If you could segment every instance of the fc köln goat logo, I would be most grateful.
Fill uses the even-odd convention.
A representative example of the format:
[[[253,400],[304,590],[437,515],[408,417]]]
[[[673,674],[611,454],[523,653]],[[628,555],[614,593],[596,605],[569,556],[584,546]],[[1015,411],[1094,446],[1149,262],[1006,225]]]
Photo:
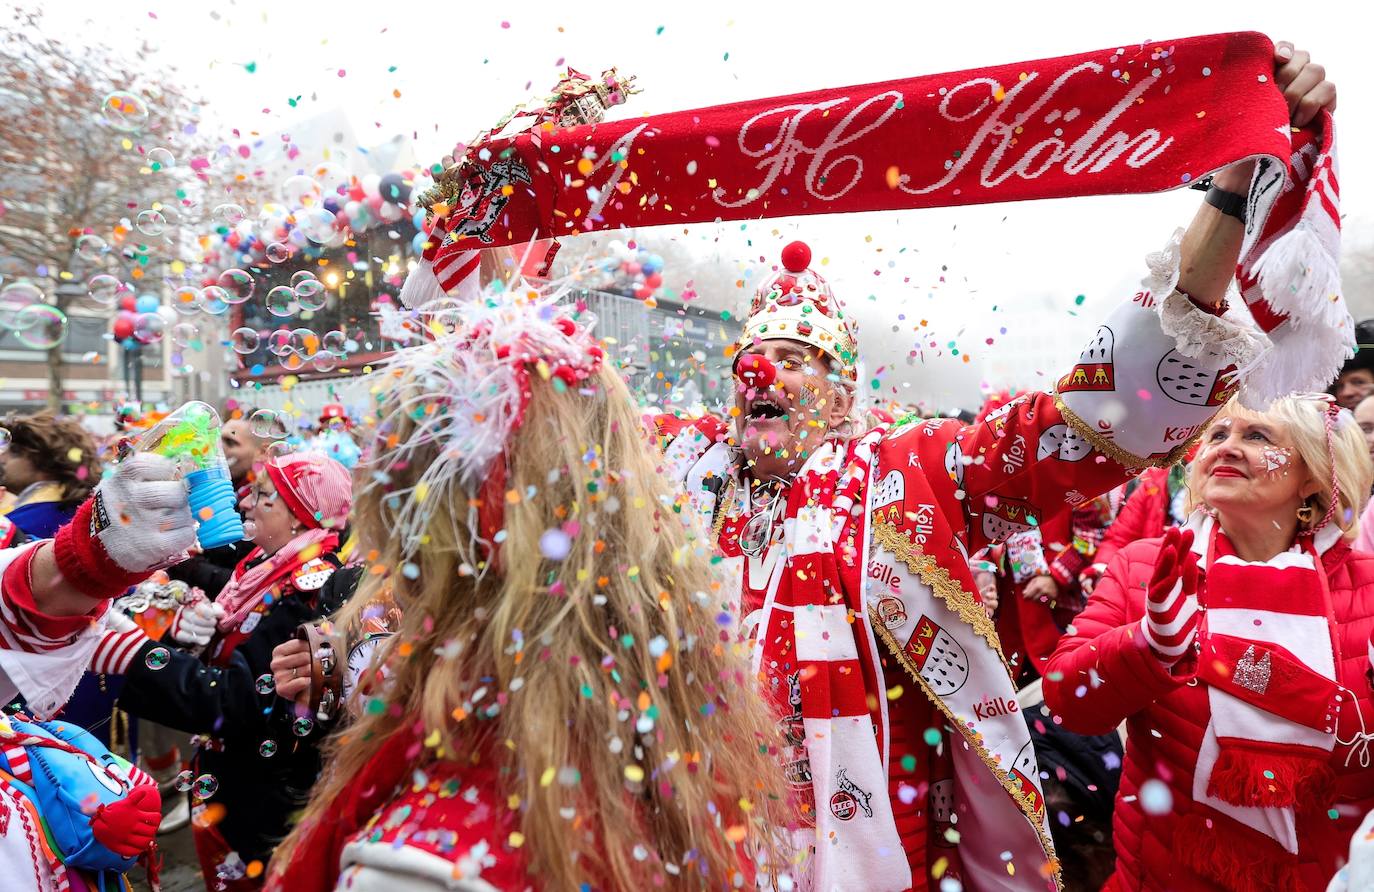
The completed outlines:
[[[1172,350],[1162,358],[1157,369],[1157,382],[1164,395],[1175,402],[1196,406],[1220,406],[1227,402],[1236,391],[1239,383],[1230,377],[1236,366],[1231,365],[1219,371],[1202,368],[1176,350]]]
[[[1087,391],[1114,391],[1114,368],[1113,364],[1114,334],[1110,327],[1104,325],[1099,327],[1094,338],[1082,351],[1079,361],[1070,372],[1060,379],[1057,385],[1058,392]]]
[[[517,157],[497,161],[486,167],[477,162],[468,162],[465,179],[458,199],[459,207],[452,212],[453,218],[444,241],[445,247],[461,239],[474,237],[484,242],[494,241],[489,233],[510,200],[505,188],[518,182],[531,183],[530,172]]]
[[[1043,431],[1038,441],[1037,460],[1043,460],[1051,456],[1065,462],[1077,462],[1087,457],[1093,450],[1089,442],[1066,424],[1061,423],[1050,426]]]
[[[1019,784],[1021,791],[1032,804],[1034,811],[1038,814],[1042,813],[1044,805],[1043,796],[1035,780],[1038,767],[1034,752],[1032,743],[1028,741],[1019,751],[1013,765],[1009,773],[1013,783]]]
[[[837,819],[845,821],[851,820],[861,810],[866,817],[873,817],[874,813],[871,804],[871,793],[862,789],[847,777],[846,768],[840,768],[836,777],[836,790],[830,798],[830,806],[832,813]]]
[[[915,664],[918,672],[937,696],[948,696],[958,691],[969,678],[969,660],[962,646],[947,632],[927,616],[922,614],[917,624],[915,632],[904,648]]]
[[[1033,516],[1029,504],[1023,501],[1004,497],[998,499],[995,505],[991,506],[982,514],[982,532],[991,541],[1000,541],[1013,534],[1029,530],[1032,526],[1029,519]]]
[[[895,525],[900,523],[903,517],[904,489],[904,478],[900,470],[892,469],[878,481],[874,499],[873,519],[879,522],[885,521]]]

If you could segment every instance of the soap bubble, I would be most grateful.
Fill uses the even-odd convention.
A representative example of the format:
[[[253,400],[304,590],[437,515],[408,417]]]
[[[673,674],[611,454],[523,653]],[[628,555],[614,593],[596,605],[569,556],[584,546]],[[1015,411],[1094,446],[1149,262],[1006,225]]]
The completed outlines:
[[[309,735],[313,729],[315,723],[307,717],[299,717],[292,723],[292,733],[299,737],[304,737]]]
[[[327,351],[321,351],[310,358],[310,362],[313,368],[321,372],[329,372],[336,368],[338,364],[338,357]]]
[[[304,281],[318,280],[316,275],[312,271],[306,270],[299,270],[292,274],[290,281],[290,285],[294,289],[300,286]]]
[[[88,280],[87,285],[89,298],[95,303],[104,307],[114,306],[122,292],[130,290],[117,277],[107,274],[97,274]]]
[[[34,284],[24,281],[10,283],[0,289],[0,327],[15,328],[18,314],[29,307],[43,302],[43,292]]]
[[[168,220],[162,212],[157,210],[144,210],[139,213],[134,224],[139,232],[150,237],[157,237],[163,235],[168,227]]]
[[[136,340],[145,345],[155,344],[161,341],[165,333],[166,323],[158,313],[154,312],[137,314],[133,324],[133,335]]]
[[[58,346],[65,340],[68,329],[68,320],[66,315],[56,307],[43,303],[29,305],[15,314],[13,326],[17,340],[29,347],[40,350],[51,349]]]
[[[216,316],[222,315],[227,312],[230,302],[226,290],[218,285],[210,285],[201,290],[200,307],[205,313]]]
[[[75,244],[75,253],[83,260],[89,263],[98,262],[109,250],[107,242],[98,235],[88,233],[78,237]]]
[[[179,772],[175,779],[175,786],[178,791],[185,792],[190,790],[194,782],[194,774],[190,769],[186,769]]]
[[[9,449],[12,442],[12,435],[8,429],[4,428],[0,428],[0,454]]]
[[[266,257],[270,262],[279,264],[288,260],[291,255],[291,250],[290,246],[281,242],[274,241],[266,246],[265,253]]]
[[[267,695],[273,693],[275,686],[274,680],[272,674],[261,674],[255,681],[255,688],[259,694]]]
[[[171,151],[163,147],[157,147],[150,150],[147,155],[148,166],[155,172],[163,171],[175,166],[175,159]]]
[[[192,286],[181,286],[175,290],[172,297],[171,305],[175,311],[183,315],[192,315],[200,309],[201,299],[201,290]]]
[[[165,667],[169,664],[171,659],[170,652],[166,647],[159,646],[149,650],[145,657],[145,665],[152,670],[159,670]]]
[[[292,332],[284,330],[277,330],[268,334],[267,352],[279,357],[284,357],[295,351]]]
[[[322,196],[322,190],[319,184],[311,177],[301,174],[296,174],[283,181],[280,192],[283,203],[289,207],[293,208],[314,206],[320,203]]]
[[[273,740],[265,740],[260,744],[259,751],[260,756],[264,758],[270,758],[276,754],[278,750],[278,744]]]
[[[346,348],[347,338],[343,331],[339,330],[333,330],[325,334],[322,340],[322,346],[324,350],[338,357],[343,357],[346,353]]]
[[[232,268],[222,272],[217,279],[217,285],[225,290],[227,302],[231,304],[240,304],[251,298],[254,290],[254,281],[252,276],[242,269]]]
[[[193,795],[200,799],[207,799],[214,796],[218,789],[219,785],[217,780],[213,775],[207,774],[203,774],[195,779],[193,787]]]
[[[336,215],[322,206],[304,209],[295,214],[298,229],[303,232],[310,241],[321,244],[330,241],[336,234],[335,226]]]
[[[320,336],[310,329],[301,327],[291,331],[291,349],[298,353],[303,357],[307,358],[319,352],[321,344]]]
[[[101,107],[101,114],[104,120],[117,130],[124,132],[136,132],[146,124],[149,116],[149,108],[146,100],[136,94],[125,91],[117,91],[106,96]]]
[[[255,329],[248,327],[240,327],[231,334],[230,345],[235,352],[241,355],[249,355],[258,349],[260,341],[259,334]]]
[[[212,212],[212,216],[215,221],[228,226],[234,226],[246,218],[248,213],[239,205],[232,203],[223,203],[215,207]]]
[[[200,349],[199,331],[193,323],[183,322],[174,326],[172,332],[173,343],[179,347]]]
[[[278,412],[268,409],[257,409],[250,417],[250,426],[255,436],[261,439],[281,440],[288,436],[285,419]]]
[[[317,279],[309,279],[303,281],[293,289],[301,309],[313,311],[320,309],[325,305],[327,298],[327,293],[323,284]]]
[[[275,316],[282,317],[287,317],[292,315],[297,311],[298,305],[294,290],[288,286],[282,285],[272,288],[268,293],[266,299],[266,305],[268,312]]]

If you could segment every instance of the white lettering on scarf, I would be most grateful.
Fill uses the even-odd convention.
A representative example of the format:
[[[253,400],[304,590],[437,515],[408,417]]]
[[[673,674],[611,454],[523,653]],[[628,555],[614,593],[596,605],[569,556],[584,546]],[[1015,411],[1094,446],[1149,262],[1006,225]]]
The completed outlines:
[[[1119,129],[1107,136],[1108,129],[1158,81],[1158,77],[1142,77],[1111,108],[1070,144],[1056,133],[1032,144],[1016,131],[1038,114],[1046,123],[1074,121],[1082,109],[1047,108],[1068,81],[1082,73],[1102,74],[1103,65],[1088,61],[1063,72],[1021,112],[1012,114],[1020,99],[1028,99],[1041,74],[1030,73],[1005,92],[997,80],[986,77],[973,78],[947,90],[938,107],[939,116],[958,124],[988,114],[967,144],[949,156],[954,158],[941,178],[920,188],[912,185],[908,174],[900,174],[896,187],[912,195],[928,194],[946,186],[985,153],[979,180],[984,187],[995,188],[1014,175],[1032,181],[1059,164],[1065,174],[1099,173],[1118,161],[1137,170],[1154,160],[1174,142],[1155,128],[1145,128],[1133,135]],[[858,153],[836,154],[884,125],[903,107],[904,97],[899,91],[888,90],[858,102],[811,146],[800,132],[811,119],[828,119],[832,112],[851,103],[851,96],[776,107],[753,116],[739,128],[737,146],[764,174],[762,181],[736,200],[726,200],[726,188],[718,187],[712,196],[720,206],[742,207],[765,195],[782,176],[790,175],[801,156],[810,156],[801,185],[813,198],[831,202],[844,196],[858,184],[864,173],[864,158]],[[856,120],[876,107],[876,117],[856,127]]]
[[[628,167],[619,162],[629,157],[635,139],[647,128],[649,124],[640,124],[624,134],[598,158],[594,161],[592,169],[587,175],[587,179],[600,170],[609,167],[610,173],[606,180],[599,186],[588,186],[588,196],[591,201],[584,224],[589,229],[595,228],[595,221],[609,200],[617,194],[617,188]]]

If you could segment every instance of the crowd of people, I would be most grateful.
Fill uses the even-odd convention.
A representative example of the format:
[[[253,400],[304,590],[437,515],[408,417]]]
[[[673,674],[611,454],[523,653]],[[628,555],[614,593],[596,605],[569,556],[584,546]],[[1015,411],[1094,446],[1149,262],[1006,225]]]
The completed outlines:
[[[240,407],[217,431],[245,527],[244,541],[203,550],[180,466],[146,447],[140,432],[157,419],[132,417],[103,445],[70,417],[9,415],[0,469],[7,492],[0,569],[0,874],[11,889],[107,889],[138,862],[156,877],[155,835],[177,823],[162,797],[179,798],[208,890],[905,889],[1315,890],[1368,888],[1374,700],[1374,349],[1357,351],[1326,394],[1292,394],[1257,409],[1238,400],[1228,350],[1247,325],[1227,308],[1254,161],[1219,170],[1191,225],[1150,268],[1146,295],[1118,306],[1051,392],[997,393],[971,421],[882,411],[862,403],[856,327],[802,242],[790,243],[756,289],[733,359],[734,400],[720,415],[644,414],[585,310],[552,285],[496,281],[478,300],[438,299],[420,308],[426,341],[398,351],[367,379],[367,406],[325,408],[317,435],[292,447],[258,436]],[[1335,99],[1322,71],[1289,47],[1274,76],[1300,127]],[[1182,400],[1157,370],[1182,355],[1207,397]],[[138,719],[121,734],[111,714]]]

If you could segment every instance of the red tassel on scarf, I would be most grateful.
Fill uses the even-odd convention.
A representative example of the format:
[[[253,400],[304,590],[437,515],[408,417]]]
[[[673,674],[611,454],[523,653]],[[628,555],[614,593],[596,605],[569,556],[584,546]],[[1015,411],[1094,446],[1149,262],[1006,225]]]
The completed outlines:
[[[1323,807],[1329,802],[1335,775],[1325,763],[1326,753],[1320,759],[1293,753],[1290,747],[1282,747],[1289,752],[1279,752],[1240,746],[1228,742],[1222,744],[1208,784],[1208,794],[1234,805],[1248,807],[1296,807],[1300,802],[1319,802]]]
[[[1179,818],[1174,827],[1173,848],[1180,863],[1228,892],[1273,892],[1277,890],[1300,890],[1305,888],[1302,883],[1297,857],[1289,853],[1272,839],[1219,815],[1208,819],[1195,813]]]

